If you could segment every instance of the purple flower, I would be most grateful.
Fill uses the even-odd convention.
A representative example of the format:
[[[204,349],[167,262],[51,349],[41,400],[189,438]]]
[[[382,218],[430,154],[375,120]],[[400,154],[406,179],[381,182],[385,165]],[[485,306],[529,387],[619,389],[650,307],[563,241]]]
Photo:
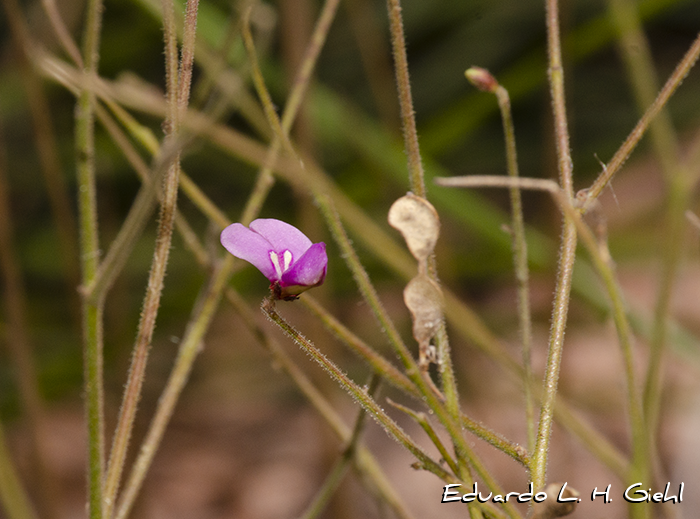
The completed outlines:
[[[277,299],[293,300],[303,291],[323,283],[327,268],[327,257],[324,242],[314,244],[300,231],[290,224],[274,219],[257,219],[250,224],[249,228],[239,223],[234,223],[223,230],[220,237],[222,245],[233,255],[250,263],[263,273],[271,282],[270,288]]]

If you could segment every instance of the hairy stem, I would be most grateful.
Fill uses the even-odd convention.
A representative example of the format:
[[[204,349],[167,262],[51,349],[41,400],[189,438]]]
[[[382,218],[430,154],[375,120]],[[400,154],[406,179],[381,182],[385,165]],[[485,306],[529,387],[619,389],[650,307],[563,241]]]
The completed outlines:
[[[83,72],[76,112],[75,130],[80,241],[82,280],[83,287],[89,285],[97,274],[100,257],[96,203],[95,180],[94,113],[96,100],[93,88],[97,73],[99,54],[99,42],[103,8],[101,0],[89,0],[83,42]],[[82,307],[83,315],[85,407],[88,432],[87,478],[88,492],[88,515],[90,519],[101,519],[103,514],[104,432],[103,391],[103,305],[102,301],[92,302],[84,297]]]
[[[116,497],[139,399],[162,292],[168,261],[176,210],[180,168],[179,151],[175,151],[174,157],[168,166],[163,182],[160,214],[154,253],[127,382],[114,439],[105,486],[105,501],[107,516],[111,515]],[[179,74],[177,72],[177,57],[176,32],[172,2],[163,0],[164,18],[169,115],[166,121],[166,137],[163,149],[167,150],[169,146],[176,146],[179,132],[179,122],[184,116],[189,98],[194,52],[194,41],[198,0],[189,0],[186,9],[184,38]]]
[[[544,488],[550,439],[563,345],[567,319],[576,249],[577,238],[575,225],[565,215],[558,262],[558,270],[549,341],[547,363],[545,370],[544,387],[536,445],[532,457],[531,478],[535,489]],[[570,153],[568,127],[565,102],[563,68],[559,27],[558,0],[547,0],[547,23],[550,91],[552,99],[552,103],[560,185],[569,198],[573,198],[573,165]]]
[[[403,131],[405,148],[408,156],[408,166],[411,191],[417,196],[425,198],[426,193],[423,168],[419,148],[416,125],[411,92],[401,10],[400,0],[387,0],[389,16],[394,64]]]
[[[651,123],[660,112],[688,74],[700,55],[700,32],[661,90],[654,101],[648,108],[640,120],[610,161],[605,167],[593,184],[588,190],[582,208],[583,212],[587,212],[617,171],[621,168],[634,150]]]

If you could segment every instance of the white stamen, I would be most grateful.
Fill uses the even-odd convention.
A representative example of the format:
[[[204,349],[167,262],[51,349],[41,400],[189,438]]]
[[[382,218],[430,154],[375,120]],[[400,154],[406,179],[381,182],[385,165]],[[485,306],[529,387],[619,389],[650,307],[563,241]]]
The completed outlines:
[[[291,251],[285,249],[282,255],[283,264],[280,264],[280,259],[278,254],[274,251],[269,251],[269,255],[275,269],[276,274],[278,279],[281,279],[283,273],[287,271],[292,263],[293,257]]]
[[[286,249],[283,253],[283,257],[284,263],[283,271],[285,271],[286,272],[289,268],[293,259],[291,251],[287,250]]]
[[[279,257],[276,252],[270,250],[269,255],[276,272],[278,280],[279,279],[281,279],[283,271],[280,265],[279,258]]]

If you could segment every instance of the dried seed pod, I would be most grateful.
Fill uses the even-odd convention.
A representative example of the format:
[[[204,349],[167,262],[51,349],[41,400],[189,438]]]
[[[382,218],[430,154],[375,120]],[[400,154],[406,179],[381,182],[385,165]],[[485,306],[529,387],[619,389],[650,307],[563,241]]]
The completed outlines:
[[[438,285],[424,274],[420,274],[408,283],[404,291],[404,301],[412,315],[413,323],[413,335],[419,345],[419,365],[426,369],[431,362],[437,362],[437,352],[430,342],[436,333],[443,319],[442,306],[442,294]]]
[[[423,198],[409,193],[394,202],[388,213],[388,221],[390,225],[401,232],[411,253],[419,263],[426,261],[429,256],[433,251],[439,234],[440,222],[436,211],[432,205]]]
[[[565,483],[551,483],[546,487],[545,491],[548,497],[544,502],[534,504],[533,509],[533,519],[553,519],[571,514],[575,509],[579,501],[579,492]]]

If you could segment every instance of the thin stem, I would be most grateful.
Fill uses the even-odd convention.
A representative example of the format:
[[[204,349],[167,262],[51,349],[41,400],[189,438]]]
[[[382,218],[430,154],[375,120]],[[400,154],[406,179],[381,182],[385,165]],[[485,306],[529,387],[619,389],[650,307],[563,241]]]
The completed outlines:
[[[564,225],[560,255],[560,265],[557,278],[553,308],[547,363],[545,370],[544,387],[536,447],[533,453],[533,463],[531,471],[534,488],[539,489],[544,487],[546,474],[547,460],[555,403],[567,316],[577,237],[575,224],[567,219]]]
[[[455,475],[460,474],[460,469],[454,459],[436,433],[424,412],[417,412],[392,400],[387,398],[389,404],[407,414],[422,427],[432,442],[441,454],[442,458],[448,465]]]
[[[123,517],[127,515],[140,488],[153,456],[172,413],[173,408],[189,374],[202,336],[206,330],[214,310],[233,266],[231,257],[227,257],[215,276],[209,290],[203,299],[205,301],[200,312],[192,320],[171,376],[165,389],[148,434],[125,489],[118,513],[117,518]],[[244,217],[252,219],[259,208],[250,198],[244,213]],[[187,18],[188,23],[194,23],[193,18]],[[183,117],[183,113],[178,113],[178,117]],[[248,32],[251,46],[252,38]],[[264,199],[265,193],[260,196]],[[183,57],[187,54],[183,51]],[[181,70],[187,70],[186,66]]]
[[[29,103],[35,138],[36,147],[53,215],[70,292],[71,304],[77,326],[80,321],[77,298],[74,289],[80,282],[79,263],[77,252],[77,230],[71,202],[65,182],[52,121],[50,104],[40,79],[32,67],[32,53],[34,46],[30,34],[30,30],[17,0],[2,0],[4,5],[13,40],[18,51],[20,73]]]
[[[618,32],[618,44],[635,97],[639,112],[643,115],[645,109],[653,103],[659,88],[659,81],[655,70],[649,42],[645,36],[638,10],[637,2],[629,0],[608,0],[611,18]],[[651,125],[649,131],[654,150],[665,174],[669,177],[678,169],[678,142],[668,110],[662,109]]]
[[[55,0],[42,0],[42,4],[58,40],[64,49],[78,67],[83,67],[82,57],[78,48],[71,36],[70,33],[57,8]]]
[[[132,216],[132,212],[141,213],[136,208],[138,200],[133,204],[129,214],[118,235],[112,243],[96,277],[90,287],[84,287],[84,292],[94,299],[100,299],[101,293],[107,290],[114,278],[118,275],[137,242],[137,238],[142,229],[138,226],[129,224],[128,220],[132,217],[136,223],[140,220],[136,215]],[[148,166],[136,150],[131,142],[107,111],[102,107],[98,105],[96,111],[97,118],[115,143],[144,184],[152,184],[151,189],[155,189],[155,195],[162,196],[157,187],[160,182],[162,174],[156,179],[151,179],[152,173]],[[184,186],[184,171],[180,173],[180,187],[185,194],[214,224],[222,228],[231,222],[213,204],[208,198],[200,199],[198,194],[202,191],[190,181],[189,189]],[[204,264],[199,246],[195,245],[191,238],[192,231],[178,210],[175,219],[175,224],[187,245],[194,247],[199,264]],[[138,196],[143,196],[147,201],[146,194],[142,188]],[[209,204],[213,209],[208,210]],[[162,166],[160,170],[164,173]]]
[[[292,184],[316,190],[330,195],[339,212],[348,223],[355,239],[362,243],[393,271],[407,279],[415,275],[415,262],[403,247],[398,246],[394,240],[339,189],[311,159],[305,158],[306,177],[300,177],[298,161],[283,156],[276,165],[276,171]],[[458,333],[472,342],[506,370],[510,375],[522,380],[522,371],[520,366],[505,350],[503,346],[472,309],[443,286],[446,317]],[[259,166],[264,163],[265,148],[230,128],[192,112],[188,112],[188,119],[184,122],[188,129],[207,138],[210,142],[235,158]],[[595,446],[604,445],[608,460],[612,460],[610,467],[619,467],[622,456],[619,451],[580,417],[571,414],[566,426],[595,452],[599,451]],[[126,96],[114,90],[121,103],[146,113],[162,114],[161,99],[140,94]],[[44,58],[39,61],[44,72],[54,80],[71,89],[72,73],[69,68],[55,60]]]
[[[670,180],[663,246],[662,259],[662,269],[654,312],[654,317],[650,345],[650,355],[645,379],[644,394],[644,407],[649,447],[655,446],[661,405],[661,398],[663,366],[663,359],[666,348],[671,297],[682,251],[685,244],[683,238],[686,222],[684,214],[689,206],[693,191],[692,185],[687,178],[678,175]]]
[[[651,337],[650,352],[644,396],[644,417],[640,403],[630,401],[630,405],[635,404],[631,413],[633,437],[633,469],[628,482],[646,481],[651,485],[653,460],[657,457],[656,438],[658,418],[660,411],[661,375],[663,355],[665,349],[669,304],[683,241],[682,234],[685,222],[683,215],[688,206],[694,182],[686,165],[680,163],[678,140],[667,109],[663,108],[651,124],[650,133],[654,150],[670,188],[666,226],[661,280],[657,299]],[[630,77],[640,111],[646,106],[653,105],[655,93],[658,89],[658,83],[648,42],[645,36],[636,5],[628,0],[610,0],[609,4],[613,19],[617,27],[622,55]],[[631,516],[642,518],[651,516],[647,506],[642,509],[630,506]]]
[[[303,513],[300,515],[300,519],[314,519],[319,518],[342,483],[348,469],[352,461],[352,457],[345,454],[345,451],[334,464],[321,487],[316,493],[314,498]],[[364,414],[364,409],[359,410]]]
[[[382,356],[373,350],[339,322],[314,300],[308,294],[304,294],[300,299],[323,323],[344,344],[367,361],[379,373],[391,384],[409,394],[421,397],[415,385]],[[523,448],[513,443],[482,424],[473,420],[462,413],[460,419],[463,426],[474,434],[515,459],[527,467],[529,458]]]
[[[121,271],[148,221],[156,204],[156,194],[161,174],[158,179],[146,179],[138,193],[126,218],[103,260],[97,273],[91,284],[83,289],[87,297],[94,301],[103,300]]]
[[[491,445],[509,456],[526,468],[529,468],[530,460],[527,450],[523,447],[509,440],[499,433],[493,430],[481,423],[470,418],[463,412],[460,416],[460,422],[464,428]]]
[[[76,114],[75,136],[77,152],[77,174],[82,283],[85,287],[95,278],[98,269],[100,253],[98,239],[95,184],[94,113],[95,102],[94,85],[97,74],[99,55],[99,42],[103,8],[102,0],[89,0],[83,42],[83,59],[84,65]],[[102,303],[92,302],[83,297],[83,321],[86,417],[88,432],[87,478],[88,492],[88,518],[101,519],[103,515],[104,431],[103,392],[103,354]]]
[[[194,64],[196,31],[199,0],[187,0],[185,14],[182,47],[178,78],[177,104],[178,114],[178,124],[184,117],[187,110],[191,89],[192,73]]]
[[[306,94],[314,68],[327,37],[330,27],[337,11],[339,0],[327,0],[319,17],[293,83],[281,120],[281,130],[284,137],[288,136]],[[262,205],[274,183],[273,169],[281,151],[282,141],[276,131],[266,156],[263,168],[259,171],[257,180],[247,208],[242,215],[241,222],[247,225],[252,220],[254,215],[260,212]],[[259,92],[265,92],[264,81],[261,74],[253,41],[249,26],[250,11],[247,11],[243,21],[243,36],[252,64],[252,74]],[[260,98],[269,121],[270,111],[274,112],[271,99],[263,94]]]
[[[130,368],[112,448],[105,486],[105,506],[107,516],[111,516],[124,464],[145,373],[146,366],[161,297],[168,261],[176,210],[180,168],[179,151],[168,166],[163,183],[163,193],[155,248]],[[185,31],[179,75],[172,76],[177,65],[176,29],[174,19],[172,1],[163,1],[169,117],[166,121],[166,135],[164,149],[171,145],[176,145],[179,131],[179,122],[184,116],[189,98],[194,52],[194,41],[198,0],[188,0],[185,19]],[[147,212],[152,193],[145,193],[149,199],[142,204]]]
[[[300,298],[300,302],[306,306],[323,324],[339,340],[352,351],[366,361],[374,370],[378,374],[393,386],[412,396],[420,398],[420,394],[414,384],[390,362],[384,357],[375,351],[334,317],[311,296],[307,293]]]
[[[570,152],[568,125],[566,110],[566,101],[564,83],[564,76],[559,21],[559,11],[558,0],[546,0],[547,45],[548,55],[548,71],[552,108],[553,112],[560,185],[569,196],[573,196],[573,165]]]
[[[355,455],[366,421],[366,412],[364,408],[361,408],[355,423],[351,436],[340,457],[337,461],[313,500],[307,508],[306,512],[301,515],[301,519],[313,519],[317,517],[321,514],[336,491],[339,487],[347,470]],[[374,398],[380,384],[381,377],[373,373],[367,389],[367,394]]]
[[[126,483],[115,515],[116,519],[126,519],[133,505],[174,409],[176,403],[187,381],[195,359],[201,349],[202,341],[217,308],[221,296],[230,276],[234,258],[228,255],[212,274],[209,284],[203,294],[185,333],[176,361],[161,397],[147,434],[141,446],[140,451]]]
[[[40,491],[38,495],[41,515],[53,518],[56,517],[57,482],[54,475],[47,466],[48,444],[49,439],[43,399],[41,394],[35,352],[28,330],[27,311],[27,301],[22,273],[15,250],[13,225],[10,207],[10,194],[6,171],[6,159],[4,142],[0,142],[0,276],[4,290],[2,299],[6,310],[6,340],[14,370],[23,412],[26,416],[31,444],[30,457]]]
[[[625,141],[617,151],[587,192],[582,208],[584,213],[589,210],[604,188],[611,180],[613,176],[622,166],[629,157],[654,119],[663,108],[692,68],[700,55],[700,32],[654,101],[649,107]]]
[[[347,235],[338,216],[330,204],[330,200],[322,195],[317,195],[316,201],[319,205],[333,236],[340,248],[343,256],[351,271],[366,302],[379,321],[381,327],[405,368],[406,374],[420,391],[428,407],[433,410],[440,421],[449,433],[454,444],[458,459],[468,459],[485,482],[496,492],[499,487],[477,458],[463,436],[460,417],[455,418],[445,407],[424,377],[415,360],[401,338],[393,322],[388,315],[382,304]],[[517,517],[518,513],[509,503],[505,503],[504,508],[509,516]]]
[[[387,0],[394,65],[398,94],[405,148],[408,159],[409,183],[413,194],[426,199],[426,192],[423,167],[419,146],[410,83],[406,47],[401,10],[400,0]],[[435,342],[438,352],[438,367],[441,377],[446,405],[455,422],[459,422],[459,398],[452,361],[448,337],[444,321],[438,324],[438,329],[435,335]],[[428,261],[430,279],[439,284],[434,254],[431,254]],[[428,382],[432,385],[432,381],[428,376]]]
[[[545,370],[544,387],[536,445],[532,455],[531,478],[535,489],[544,488],[550,439],[563,345],[566,326],[577,240],[575,225],[565,216],[558,262],[558,270],[549,341],[547,364]],[[549,68],[548,70],[552,103],[560,185],[569,198],[573,198],[573,165],[570,153],[568,127],[565,102],[563,68],[559,27],[558,0],[546,0]]]
[[[459,465],[450,454],[444,444],[440,439],[425,413],[421,412],[417,412],[409,408],[387,399],[389,404],[407,414],[421,426],[440,453],[443,459],[454,473],[469,487],[473,482],[473,478],[469,469],[468,465]],[[479,502],[470,508],[470,517],[483,517],[482,512],[487,511],[489,516],[506,517],[490,503],[483,503]]]
[[[9,519],[39,519],[32,507],[27,493],[18,476],[12,459],[8,450],[2,424],[0,422],[0,503],[7,514]]]
[[[308,188],[329,195],[352,231],[355,239],[362,243],[393,271],[407,279],[415,276],[415,262],[403,247],[398,246],[394,240],[339,189],[309,157],[305,159],[305,176],[299,176],[299,163],[294,159],[283,157],[276,163],[276,171],[292,184]],[[507,373],[522,380],[522,371],[519,363],[512,359],[503,346],[472,309],[449,290],[443,287],[446,317],[458,333],[472,342],[496,362],[505,368]],[[189,129],[207,138],[216,146],[236,158],[259,166],[264,164],[265,148],[231,129],[192,112],[185,123]],[[620,467],[622,456],[619,451],[580,417],[570,414],[567,427],[595,452],[601,451],[596,446],[604,445],[611,468]],[[42,67],[50,77],[69,87],[67,79],[70,74],[68,70],[55,61],[41,60]],[[134,103],[135,97],[121,97],[119,101],[148,113],[158,114],[159,99],[149,97],[147,103]],[[184,187],[185,176],[181,176],[183,191],[188,194]]]
[[[275,364],[279,366],[292,380],[300,391],[309,401],[314,408],[343,442],[348,442],[352,434],[338,415],[334,407],[301,370],[272,336],[256,323],[255,318],[252,311],[239,293],[229,287],[226,291],[226,298],[241,316],[244,322],[259,342],[270,354]],[[396,513],[401,519],[410,519],[411,515],[400,498],[396,494],[391,485],[368,449],[360,443],[353,461],[361,474],[371,482],[372,487]]]
[[[535,445],[535,428],[534,405],[531,388],[533,378],[531,362],[532,326],[529,292],[529,275],[527,249],[521,194],[518,188],[513,187],[509,190],[511,202],[513,247],[515,274],[518,285],[518,310],[524,374],[524,390],[528,445],[528,451],[533,452]],[[503,124],[506,148],[508,175],[513,178],[519,177],[514,128],[508,91],[499,84],[495,91],[501,114]]]
[[[628,475],[628,470],[617,468],[616,472],[635,481],[643,475],[644,462],[638,461],[647,454],[645,434],[646,430],[634,369],[634,352],[632,346],[632,334],[625,303],[619,283],[616,278],[607,248],[600,244],[589,227],[584,222],[578,210],[572,206],[567,196],[554,181],[541,179],[491,177],[469,176],[471,177],[454,177],[447,179],[437,179],[437,184],[465,187],[474,187],[483,186],[536,189],[549,192],[561,210],[574,224],[606,288],[612,307],[612,313],[618,333],[626,379],[627,401],[632,434],[631,443],[633,448],[636,472]],[[620,467],[622,463],[610,452],[599,451],[604,457],[612,461],[608,465]],[[554,411],[570,423],[570,414],[560,404]],[[577,428],[577,424],[570,424]]]
[[[392,48],[398,93],[405,147],[408,157],[408,166],[411,191],[417,196],[425,198],[425,188],[423,167],[420,154],[412,100],[402,20],[400,0],[387,0],[390,24]]]
[[[402,445],[420,461],[423,468],[433,473],[444,481],[454,481],[454,478],[417,445],[381,408],[366,392],[354,382],[323,354],[317,348],[314,344],[303,336],[276,311],[274,300],[266,297],[261,307],[264,313],[287,335],[319,364],[371,415],[388,434]]]
[[[329,198],[324,194],[321,187],[310,182],[306,183],[321,210],[334,237],[343,251],[346,260],[366,300],[375,313],[396,352],[406,368],[406,374],[420,390],[429,407],[433,409],[449,433],[455,446],[458,459],[468,458],[482,478],[496,491],[498,486],[474,455],[463,436],[459,417],[454,416],[444,408],[434,391],[434,386],[431,381],[425,379],[415,360],[407,349],[393,323],[384,309],[346,234]],[[259,96],[265,105],[265,112],[273,129],[285,145],[287,150],[298,163],[297,172],[306,177],[308,172],[284,133],[279,119],[273,108],[270,96],[260,72],[251,35],[244,30],[244,40],[252,62],[254,82]],[[517,517],[518,513],[510,503],[505,503],[504,508],[511,517]]]

